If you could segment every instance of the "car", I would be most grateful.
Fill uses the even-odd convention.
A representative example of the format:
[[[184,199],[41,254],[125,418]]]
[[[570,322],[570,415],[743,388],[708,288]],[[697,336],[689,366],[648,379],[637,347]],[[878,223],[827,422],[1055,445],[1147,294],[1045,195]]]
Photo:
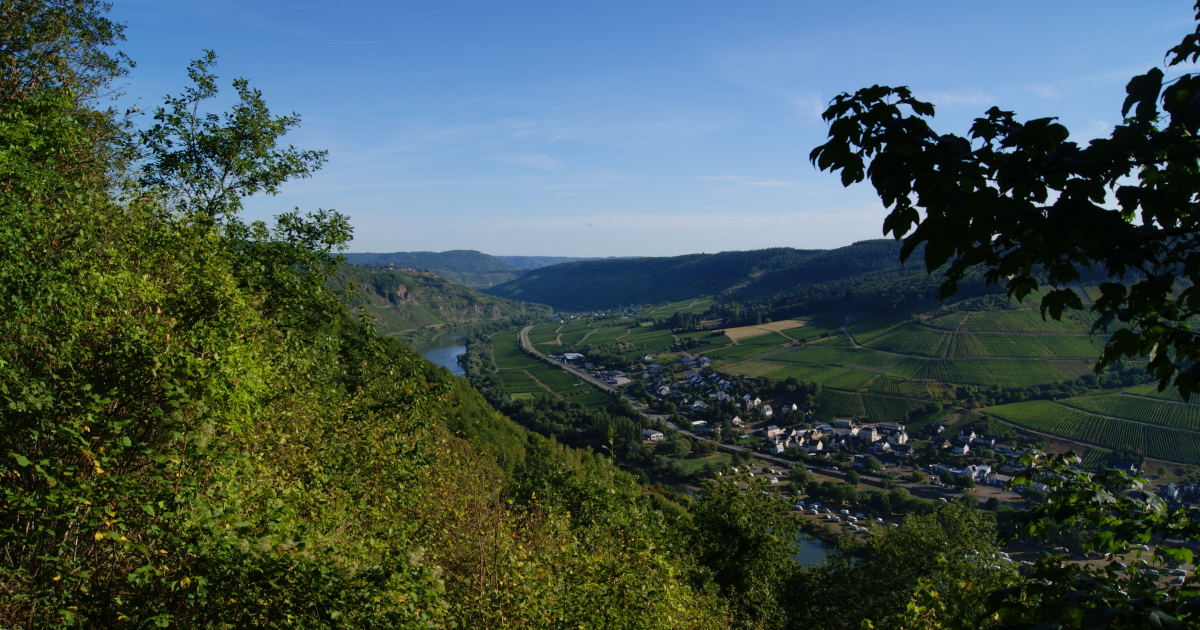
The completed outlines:
[[[854,516],[847,515],[846,518],[847,522],[855,523],[859,520]]]
[[[876,524],[880,524],[880,525],[884,524],[884,520],[881,518],[876,518],[875,521]]]
[[[856,513],[855,515],[858,519],[863,520],[865,520],[867,518],[864,514],[860,513]]]
[[[1150,551],[1150,547],[1144,544],[1134,547],[1138,550],[1143,551]]]
[[[840,522],[841,518],[839,516],[835,515],[829,515],[828,518],[831,522]]]
[[[820,513],[819,510],[815,509],[810,510],[810,512],[809,513],[813,515],[817,515]]]
[[[802,508],[805,507],[805,502],[803,501],[797,501],[796,504],[797,506]]]
[[[1170,574],[1176,576],[1185,576],[1189,573],[1187,571],[1181,568],[1175,568],[1170,571]]]
[[[841,509],[840,511],[839,509],[839,513],[843,515],[848,515],[850,514],[849,510],[845,509]]]
[[[819,508],[821,507],[821,503],[817,502],[813,502],[811,505],[815,508]]]

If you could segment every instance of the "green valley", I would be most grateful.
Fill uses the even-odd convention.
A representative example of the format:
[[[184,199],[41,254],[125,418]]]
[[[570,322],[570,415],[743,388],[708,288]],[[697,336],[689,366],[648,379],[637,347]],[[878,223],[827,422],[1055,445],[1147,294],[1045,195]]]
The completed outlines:
[[[1200,307],[1196,230],[1159,193],[1194,212],[1200,76],[1148,74],[1131,81],[1120,134],[1081,149],[1050,118],[1022,125],[992,109],[964,143],[927,134],[932,107],[902,89],[876,87],[834,98],[830,142],[812,153],[817,168],[842,170],[845,185],[869,176],[893,214],[887,229],[902,236],[905,221],[922,221],[909,240],[867,240],[828,250],[770,249],[642,258],[491,256],[470,250],[343,254],[356,234],[350,217],[335,210],[287,211],[265,220],[257,201],[318,172],[332,153],[286,144],[300,116],[274,114],[248,79],[221,80],[210,49],[179,71],[187,86],[141,118],[110,104],[133,62],[115,50],[126,28],[100,0],[8,0],[0,5],[0,600],[0,629],[548,630],[899,630],[1200,628],[1200,400],[1200,337],[1191,330]],[[612,121],[572,107],[544,110],[545,125],[494,109],[488,126],[465,112],[482,100],[544,100],[540,90],[505,84],[506,93],[475,91],[455,110],[404,104],[449,120],[453,132],[406,129],[381,141],[413,163],[434,160],[433,136],[463,173],[449,178],[409,169],[378,189],[423,193],[377,201],[359,189],[346,203],[385,203],[388,221],[424,213],[492,236],[505,221],[526,231],[509,246],[552,243],[562,252],[590,252],[504,210],[551,198],[576,238],[645,227],[612,221],[601,195],[643,183],[589,163],[581,127],[596,135],[647,135],[608,98]],[[458,14],[401,7],[394,15],[432,26],[414,46],[434,53],[395,77],[414,83],[431,76],[447,92],[476,71],[453,46],[514,24],[497,20],[471,32]],[[344,53],[395,61],[382,39],[342,41],[344,24],[296,45],[340,70]],[[687,174],[690,184],[728,190],[789,192],[790,180]],[[1120,211],[1098,207],[1105,187],[1123,186],[1135,165],[1147,189],[1121,188]],[[532,21],[516,30],[522,38],[578,42]],[[1200,26],[1173,53],[1200,60]],[[642,53],[601,35],[607,57]],[[479,195],[450,203],[429,193],[444,187]],[[350,80],[379,86],[389,78],[357,67]],[[298,22],[255,26],[308,38]],[[356,123],[383,137],[375,112],[364,111]],[[616,22],[644,23],[646,13],[610,11]],[[437,246],[437,239],[420,229],[425,216],[401,227]],[[346,184],[324,180],[311,187],[326,194]],[[514,136],[536,153],[506,151]],[[1163,90],[1171,121],[1154,110]]]

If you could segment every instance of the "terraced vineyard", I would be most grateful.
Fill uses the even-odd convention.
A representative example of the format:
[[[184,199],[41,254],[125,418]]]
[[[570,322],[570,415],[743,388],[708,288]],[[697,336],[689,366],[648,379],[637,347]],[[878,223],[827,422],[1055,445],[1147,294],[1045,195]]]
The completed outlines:
[[[969,312],[959,329],[965,332],[1012,332],[1035,333],[1086,333],[1090,331],[1090,322],[1084,322],[1085,315],[1070,313],[1061,320],[1042,319],[1039,312],[1032,310],[993,310]]]
[[[1119,417],[1152,424],[1193,431],[1200,431],[1200,405],[1162,400],[1155,400],[1144,397],[1121,394],[1074,397],[1061,402],[1065,405],[1098,414]]]
[[[869,347],[890,352],[928,357],[955,358],[988,357],[1031,357],[1092,359],[1099,354],[1102,344],[1087,336],[1058,334],[1017,334],[998,332],[967,333],[951,332],[938,328],[911,323],[901,326],[889,326],[890,331],[867,343],[866,336],[858,340]]]
[[[517,398],[544,395],[551,395],[587,406],[606,406],[612,403],[612,397],[596,390],[582,381],[557,368],[524,354],[519,348],[519,338],[516,332],[510,331],[494,334],[491,339],[499,377],[508,393]]]
[[[884,421],[901,422],[907,419],[909,411],[924,407],[926,402],[911,399],[869,394],[835,391],[824,400],[818,400],[815,418],[822,422],[831,422],[838,416],[865,416],[874,421]]]
[[[988,413],[1011,423],[1034,431],[1111,449],[1132,449],[1152,458],[1189,464],[1200,464],[1200,433],[1173,429],[1123,419],[1104,417],[1075,409],[1050,401],[1031,401],[987,408]]]
[[[928,382],[901,378],[889,375],[884,375],[875,378],[870,384],[869,391],[873,393],[881,393],[899,395],[920,398],[926,398],[930,396]]]

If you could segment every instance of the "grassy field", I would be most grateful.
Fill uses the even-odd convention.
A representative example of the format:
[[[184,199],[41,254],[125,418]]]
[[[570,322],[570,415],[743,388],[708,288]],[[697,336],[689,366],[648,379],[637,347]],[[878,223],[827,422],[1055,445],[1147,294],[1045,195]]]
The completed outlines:
[[[530,330],[529,335],[530,342],[534,344],[548,344],[557,340],[558,334],[558,329],[563,325],[552,323],[543,323],[535,326]]]
[[[679,460],[682,468],[689,474],[697,472],[707,464],[712,463],[718,465],[724,465],[731,464],[732,458],[729,454],[723,453],[716,453],[703,457],[691,457]]]

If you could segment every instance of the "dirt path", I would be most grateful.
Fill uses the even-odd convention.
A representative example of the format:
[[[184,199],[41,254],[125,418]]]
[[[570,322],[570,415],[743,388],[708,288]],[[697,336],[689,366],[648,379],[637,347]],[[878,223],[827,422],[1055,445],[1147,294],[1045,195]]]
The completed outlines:
[[[581,344],[585,341],[594,333],[600,330],[599,328],[593,328],[582,338],[577,342],[573,345],[577,346]]]
[[[841,329],[845,334],[855,348],[863,348],[854,338],[852,334],[848,331],[847,326],[849,325],[852,311],[847,313],[846,317]]]
[[[557,398],[562,399],[560,395],[547,385],[538,379],[531,373],[527,370],[521,370],[539,385]]]

